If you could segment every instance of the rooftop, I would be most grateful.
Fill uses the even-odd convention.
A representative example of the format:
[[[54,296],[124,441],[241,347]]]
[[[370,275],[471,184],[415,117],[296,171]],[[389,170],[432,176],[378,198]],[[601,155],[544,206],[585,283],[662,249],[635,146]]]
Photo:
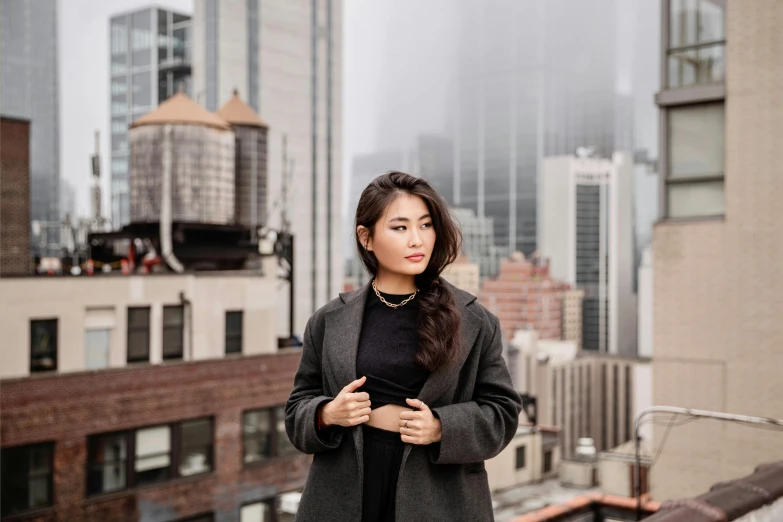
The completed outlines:
[[[236,89],[230,100],[219,109],[216,114],[221,118],[229,123],[234,125],[251,126],[267,128],[268,126],[249,105],[244,102],[239,96]]]
[[[146,125],[179,124],[204,126],[223,130],[230,130],[230,125],[226,120],[206,110],[181,91],[162,103],[154,110],[134,121],[129,127],[133,128]]]
[[[660,503],[650,500],[646,494],[642,496],[642,517],[645,522],[695,522],[768,521],[783,520],[783,460],[758,466],[753,474],[734,480],[715,484],[707,493],[694,498],[673,500]],[[593,490],[568,498],[569,489],[563,488],[558,492],[555,485],[549,485],[552,494],[545,500],[554,501],[550,505],[527,513],[524,508],[531,504],[531,494],[518,499],[520,507],[516,512],[525,514],[513,518],[503,515],[504,511],[496,509],[497,522],[595,522],[607,520],[626,521],[636,520],[636,503],[634,499],[601,494]],[[501,502],[506,492],[495,495]],[[754,518],[745,518],[750,513]],[[512,488],[519,491],[525,488]]]

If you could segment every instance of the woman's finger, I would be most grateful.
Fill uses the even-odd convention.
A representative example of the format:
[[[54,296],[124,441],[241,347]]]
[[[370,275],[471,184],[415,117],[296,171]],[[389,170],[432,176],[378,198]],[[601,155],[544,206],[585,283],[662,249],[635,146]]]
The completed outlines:
[[[363,415],[358,417],[354,417],[350,419],[349,420],[350,425],[356,425],[361,424],[368,421],[369,420],[369,416],[367,415]]]
[[[417,421],[413,420],[408,420],[404,421],[400,421],[400,424],[401,428],[412,430],[420,429],[421,427],[421,423]]]
[[[359,392],[355,393],[351,393],[346,395],[349,400],[353,400],[359,402],[369,401],[370,399],[369,393],[365,392]]]
[[[408,435],[402,434],[401,433],[401,438],[402,442],[414,444],[417,444],[417,438]]]
[[[355,403],[358,408],[370,408],[371,406],[371,401],[367,400],[368,401],[363,401],[357,402]]]
[[[400,419],[407,420],[420,419],[424,418],[424,414],[418,411],[414,411],[404,410],[399,415]]]

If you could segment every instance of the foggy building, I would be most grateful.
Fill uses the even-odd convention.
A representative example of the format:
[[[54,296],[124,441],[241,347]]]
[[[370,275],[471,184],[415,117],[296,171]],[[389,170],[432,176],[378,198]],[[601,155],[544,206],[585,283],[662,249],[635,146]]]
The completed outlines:
[[[149,112],[181,89],[190,94],[190,41],[191,21],[189,15],[156,8],[146,8],[141,10],[115,15],[110,19],[110,76],[111,152],[110,174],[111,180],[111,210],[112,222],[115,229],[130,222],[129,154],[128,127],[133,121]]]
[[[424,134],[417,137],[413,157],[414,161],[413,172],[418,176],[426,180],[447,202],[450,206],[454,206],[454,190],[453,177],[454,165],[453,158],[454,152],[453,141],[450,137],[436,134]]]
[[[212,112],[231,99],[234,89],[270,125],[267,144],[269,178],[267,187],[270,213],[264,224],[276,229],[280,225],[283,179],[288,178],[288,212],[295,251],[295,331],[302,333],[308,316],[342,290],[343,272],[342,178],[341,174],[342,124],[342,3],[335,0],[304,2],[283,2],[268,0],[195,0],[193,22],[193,72],[194,98]],[[281,308],[288,309],[288,288],[281,287],[278,297]],[[278,326],[280,331],[288,331],[288,315],[280,314]]]
[[[540,254],[550,260],[552,275],[584,290],[583,311],[583,349],[628,356],[636,355],[636,301],[633,294],[633,274],[634,270],[632,216],[632,167],[630,155],[616,154],[612,161],[608,160],[567,156],[548,158],[543,162],[538,184],[540,202],[539,243]]]
[[[3,116],[29,121],[30,220],[48,222],[33,229],[43,232],[44,242],[37,237],[31,237],[31,246],[35,254],[55,253],[46,247],[59,242],[60,196],[59,148],[59,114],[57,40],[57,1],[31,1],[1,0],[0,5],[0,64],[0,108]]]
[[[632,137],[630,101],[618,96],[615,89],[615,6],[611,0],[586,3],[557,0],[519,2],[471,0],[462,3],[455,102],[452,112],[455,144],[453,186],[454,204],[494,218],[496,242],[530,255],[536,248],[536,174],[543,156],[573,154],[579,146],[593,147],[597,155],[607,157],[615,150],[629,150],[632,146]]]

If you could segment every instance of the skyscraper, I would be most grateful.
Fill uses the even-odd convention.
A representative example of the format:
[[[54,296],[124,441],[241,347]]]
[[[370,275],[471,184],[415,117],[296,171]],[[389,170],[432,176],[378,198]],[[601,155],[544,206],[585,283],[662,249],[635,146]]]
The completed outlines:
[[[560,0],[513,2],[498,0],[469,0],[461,3],[462,28],[460,32],[455,103],[452,113],[456,150],[454,156],[454,204],[494,218],[497,244],[529,254],[536,249],[536,174],[543,156],[571,154],[580,146],[594,147],[598,154],[606,157],[616,150],[628,150],[632,147],[629,104],[615,93],[614,4],[611,0],[585,3]]]
[[[584,290],[583,309],[583,349],[628,356],[636,355],[636,309],[632,286],[634,269],[632,215],[632,161],[630,155],[617,153],[612,161],[600,159],[563,156],[544,159],[538,182],[539,214],[539,253],[550,262],[552,275]]]
[[[50,226],[45,224],[47,243],[55,243],[59,240],[60,198],[59,148],[59,123],[57,37],[57,2],[53,0],[31,0],[27,1],[3,0],[0,4],[0,64],[0,110],[4,116],[28,120],[30,124],[30,220],[48,222]],[[32,250],[37,254],[52,254],[46,245],[31,237]]]
[[[136,119],[149,112],[180,89],[189,94],[191,73],[190,58],[191,21],[189,15],[156,8],[146,8],[141,10],[115,15],[110,19],[110,92],[111,136],[111,210],[112,222],[115,228],[128,223],[130,218],[128,160],[129,156],[128,139],[128,126]]]
[[[280,225],[280,216],[283,172],[288,173],[288,211],[295,240],[295,329],[301,333],[309,316],[342,290],[343,272],[341,182],[342,58],[341,53],[342,3],[336,0],[319,0],[288,2],[268,0],[196,0],[194,4],[194,35],[193,62],[195,98],[212,111],[229,100],[235,88],[269,125],[268,141],[270,213],[263,223],[275,228]],[[288,291],[281,287],[280,305],[286,307]],[[287,317],[280,316],[279,329],[287,332]]]

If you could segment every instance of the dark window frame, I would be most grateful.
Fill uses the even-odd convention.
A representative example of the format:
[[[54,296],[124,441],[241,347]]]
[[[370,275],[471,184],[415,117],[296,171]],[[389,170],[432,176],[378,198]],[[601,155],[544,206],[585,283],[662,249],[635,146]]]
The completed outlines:
[[[252,466],[268,462],[276,459],[289,457],[298,455],[300,453],[289,440],[283,424],[283,430],[279,432],[277,428],[279,421],[284,423],[285,417],[285,405],[275,405],[266,407],[243,410],[242,415],[242,451],[240,457],[244,467]],[[247,455],[247,441],[254,436],[249,436],[244,432],[245,420],[245,415],[257,412],[262,412],[267,415],[269,429],[266,454],[255,460],[246,461]],[[280,440],[281,438],[288,442],[283,443],[285,450],[280,452],[281,447]]]
[[[225,329],[225,354],[243,354],[243,342],[244,314],[244,310],[227,310],[225,313],[225,319],[224,323]],[[239,317],[239,328],[238,332],[234,331],[229,331],[229,316]]]
[[[150,358],[151,319],[151,306],[142,306],[140,307],[128,307],[126,314],[126,328],[127,332],[126,341],[126,359],[127,363],[145,362],[149,362]],[[146,333],[146,355],[142,356],[138,355],[131,357],[131,341],[132,333]],[[140,312],[145,310],[147,314],[147,322],[146,326],[131,326],[131,315],[136,312]]]
[[[9,502],[7,498],[0,498],[0,516],[5,517],[53,508],[55,502],[54,479],[54,472],[55,442],[49,441],[40,443],[18,446],[5,447],[0,450],[0,459],[4,463],[10,462],[9,453],[26,451],[27,468],[24,473],[24,479],[27,484],[27,490],[29,491],[31,481],[42,477],[46,479],[48,497],[46,505],[41,506],[17,508]],[[47,458],[48,472],[31,472],[29,468],[29,453],[35,449],[45,449],[49,452]],[[0,473],[1,488],[2,494],[11,495],[15,491],[11,488],[15,483],[23,481],[20,477],[12,476],[15,480],[9,480],[10,464],[5,464]]]
[[[127,430],[92,434],[88,435],[87,442],[88,455],[86,461],[86,494],[87,498],[129,491],[153,484],[163,484],[176,480],[196,477],[207,476],[215,472],[215,416],[202,416],[174,422],[153,424]],[[168,426],[170,435],[169,451],[164,453],[170,456],[165,479],[142,481],[138,478],[136,470],[136,463],[138,459],[136,443],[136,433],[144,429]],[[103,439],[110,437],[124,437],[125,445],[125,487],[100,492],[90,485],[90,473],[93,468],[100,468],[103,464],[94,461],[94,450]],[[207,459],[210,468],[205,471],[188,475],[183,475],[180,470],[181,460],[185,447],[182,440],[182,423],[209,420],[209,439]],[[148,454],[142,458],[149,458],[164,454]]]
[[[59,328],[58,318],[40,318],[30,319],[30,338],[29,342],[30,356],[30,363],[29,365],[30,373],[49,372],[55,372],[58,368]],[[50,330],[49,340],[53,339],[53,347],[47,346],[47,350],[36,349],[35,344],[36,339],[35,337],[36,325],[44,325],[53,326],[53,336]],[[51,367],[43,367],[39,361],[48,355],[53,361]]]
[[[184,359],[184,347],[185,307],[179,303],[175,305],[163,305],[162,322],[162,360],[180,360]],[[177,331],[179,339],[179,350],[176,352],[170,349],[167,351],[167,346],[166,344],[167,332]],[[178,310],[181,314],[181,322],[178,324],[167,324],[166,320],[167,310]]]
[[[542,473],[547,474],[551,472],[553,468],[554,453],[554,449],[549,449],[544,451],[542,462]]]
[[[524,444],[516,447],[516,455],[515,470],[525,469],[526,465],[526,445]],[[520,458],[521,455],[521,460]]]

